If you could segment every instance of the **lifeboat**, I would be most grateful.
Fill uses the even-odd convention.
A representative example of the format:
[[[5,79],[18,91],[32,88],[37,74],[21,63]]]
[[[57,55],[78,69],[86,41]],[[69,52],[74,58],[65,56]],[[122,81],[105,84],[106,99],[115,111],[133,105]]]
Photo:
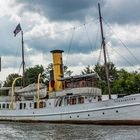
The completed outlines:
[[[38,85],[36,83],[32,83],[34,84],[31,84],[21,89],[15,91],[15,93],[17,96],[21,96],[25,98],[33,98],[38,96]],[[47,87],[45,86],[46,85],[41,83],[40,86],[40,98],[44,98],[46,96],[47,92]]]

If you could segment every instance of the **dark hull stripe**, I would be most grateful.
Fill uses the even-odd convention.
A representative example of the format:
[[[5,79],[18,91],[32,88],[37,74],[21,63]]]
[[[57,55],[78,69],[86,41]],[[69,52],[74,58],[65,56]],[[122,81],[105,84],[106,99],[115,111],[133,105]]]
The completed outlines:
[[[56,121],[58,120],[54,121],[48,121],[50,120],[46,121],[30,120],[11,120],[1,119],[0,121],[9,122],[15,122],[30,123],[53,123],[68,124],[84,124],[99,125],[140,125],[140,120],[95,120],[97,121],[93,120],[95,121],[87,120],[68,120],[58,121],[60,120]]]

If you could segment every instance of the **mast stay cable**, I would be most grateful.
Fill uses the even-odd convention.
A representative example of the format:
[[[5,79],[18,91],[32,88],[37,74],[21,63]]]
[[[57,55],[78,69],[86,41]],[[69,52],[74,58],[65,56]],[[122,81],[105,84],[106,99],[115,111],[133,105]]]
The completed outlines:
[[[135,56],[129,49],[127,46],[118,36],[113,30],[111,26],[103,19],[104,22],[108,27],[115,35],[118,39],[122,45],[122,46],[126,48],[127,50],[131,55],[132,57],[133,55],[133,57],[140,65],[140,62]]]
[[[73,40],[75,28],[72,28],[72,33],[69,44],[68,49],[68,50],[65,63],[67,66],[68,56],[70,52],[70,48],[71,50]]]

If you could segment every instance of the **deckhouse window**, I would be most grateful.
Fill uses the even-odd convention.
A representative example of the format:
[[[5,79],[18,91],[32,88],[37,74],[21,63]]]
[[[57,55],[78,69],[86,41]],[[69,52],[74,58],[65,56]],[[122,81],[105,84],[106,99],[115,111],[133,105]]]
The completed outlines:
[[[19,104],[19,109],[22,109],[22,103]]]
[[[83,87],[81,88],[86,87],[92,87],[97,83],[95,82],[99,79],[98,74],[97,76],[94,72],[94,74],[90,74],[80,75],[72,76],[64,78],[61,78],[61,81],[63,82],[63,86],[64,90],[66,88],[79,88]]]
[[[26,107],[26,103],[24,103],[24,110]]]
[[[39,108],[41,108],[46,107],[46,103],[41,101],[39,104]],[[34,107],[36,110],[37,106],[37,102],[34,102]]]
[[[5,104],[3,104],[3,110],[5,108]]]
[[[6,108],[9,109],[9,104],[8,105],[7,103]]]
[[[78,104],[83,104],[84,102],[84,97],[79,97],[78,100]]]
[[[77,104],[76,103],[76,98],[75,97],[70,99],[71,105]]]
[[[76,104],[76,97],[70,97],[70,99],[67,99],[67,104],[74,105]]]
[[[86,81],[85,80],[81,80],[80,83],[80,87],[85,87],[86,85]]]
[[[102,101],[102,100],[101,96],[98,96],[98,101]]]
[[[34,108],[37,108],[37,102],[34,103]]]
[[[0,110],[1,108],[1,103],[0,105]]]
[[[43,108],[43,102],[40,102],[39,105],[40,108]]]

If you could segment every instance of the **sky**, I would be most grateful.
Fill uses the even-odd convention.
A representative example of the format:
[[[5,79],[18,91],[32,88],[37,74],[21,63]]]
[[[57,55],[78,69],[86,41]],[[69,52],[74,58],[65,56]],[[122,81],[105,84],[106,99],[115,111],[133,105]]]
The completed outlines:
[[[100,3],[103,21],[104,34],[106,43],[108,61],[113,62],[118,69],[123,68],[130,71],[138,71],[140,68],[140,8],[140,1],[138,0],[94,0],[0,0],[0,55],[2,59],[2,68],[0,74],[0,81],[4,81],[9,73],[22,73],[21,64],[21,33],[18,33],[16,37],[14,37],[13,31],[20,22],[20,24],[24,34],[24,38],[25,60],[26,68],[35,66],[39,64],[44,66],[44,69],[50,63],[52,62],[52,56],[50,51],[56,49],[64,50],[63,57],[64,65],[68,66],[70,70],[72,70],[74,74],[78,74],[88,65],[93,67],[98,62],[103,63],[103,56],[101,48],[101,38],[99,22],[98,7],[98,2]]]

